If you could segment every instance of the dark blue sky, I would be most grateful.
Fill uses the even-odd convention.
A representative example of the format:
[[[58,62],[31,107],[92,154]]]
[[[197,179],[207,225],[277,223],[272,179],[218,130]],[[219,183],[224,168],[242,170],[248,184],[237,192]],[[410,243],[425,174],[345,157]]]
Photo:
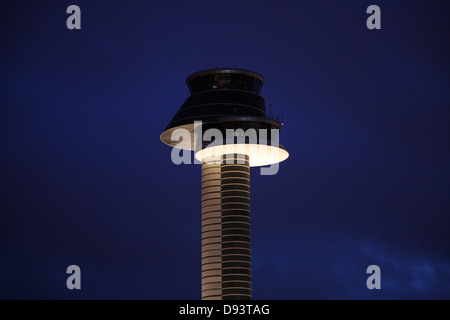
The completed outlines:
[[[158,139],[162,131],[189,94],[184,81],[189,74],[199,70],[224,66],[249,69],[261,73],[266,80],[261,93],[276,114],[283,113],[284,121],[281,142],[291,154],[276,176],[259,176],[259,169],[251,169],[253,299],[450,299],[449,139],[450,101],[450,3],[446,1],[90,1],[17,1],[2,4],[0,23],[1,44],[0,63],[0,299],[200,299],[200,165],[173,165],[169,148]],[[73,264],[81,266],[82,291],[71,291],[66,288],[66,267]],[[381,291],[366,289],[366,268],[373,263],[381,267]],[[80,5],[82,30],[66,29],[66,8],[72,4]],[[368,30],[366,8],[372,4],[380,5],[382,30]]]

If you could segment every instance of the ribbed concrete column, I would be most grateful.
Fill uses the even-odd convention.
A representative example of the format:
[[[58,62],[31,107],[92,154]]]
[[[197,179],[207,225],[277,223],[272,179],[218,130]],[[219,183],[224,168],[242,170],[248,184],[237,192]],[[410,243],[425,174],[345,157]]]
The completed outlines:
[[[240,155],[225,155],[221,167],[221,187],[222,209],[222,300],[241,299],[251,299],[251,272],[250,229],[250,173],[249,160],[248,156]]]
[[[233,299],[251,299],[251,261],[250,238],[250,177],[248,156],[238,155],[225,155],[221,164],[202,163],[202,299],[228,300]]]
[[[211,164],[203,163],[202,166],[202,299],[209,300],[222,300],[222,237],[221,198],[221,164]]]

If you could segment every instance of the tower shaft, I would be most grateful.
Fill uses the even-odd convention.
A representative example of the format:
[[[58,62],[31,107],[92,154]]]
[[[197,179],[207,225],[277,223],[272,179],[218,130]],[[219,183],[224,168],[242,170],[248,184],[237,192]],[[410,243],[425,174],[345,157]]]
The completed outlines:
[[[250,224],[250,174],[249,159],[248,155],[227,154],[222,157],[222,163],[202,163],[202,299],[209,300],[251,299],[251,269]]]

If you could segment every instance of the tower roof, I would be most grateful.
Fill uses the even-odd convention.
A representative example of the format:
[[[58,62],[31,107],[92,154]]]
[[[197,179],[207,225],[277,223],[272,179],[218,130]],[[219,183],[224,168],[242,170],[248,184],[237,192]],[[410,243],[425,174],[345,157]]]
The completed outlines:
[[[203,76],[213,74],[240,74],[245,75],[259,79],[263,84],[264,82],[264,77],[260,74],[250,70],[235,68],[215,68],[213,69],[209,69],[196,72],[189,75],[186,79],[186,83],[188,84],[192,79]]]
[[[203,70],[190,75],[186,78],[186,82],[191,94],[212,90],[219,90],[228,89],[248,91],[258,94],[260,93],[264,80],[263,76],[255,72],[247,70],[234,68],[217,68],[213,69]]]

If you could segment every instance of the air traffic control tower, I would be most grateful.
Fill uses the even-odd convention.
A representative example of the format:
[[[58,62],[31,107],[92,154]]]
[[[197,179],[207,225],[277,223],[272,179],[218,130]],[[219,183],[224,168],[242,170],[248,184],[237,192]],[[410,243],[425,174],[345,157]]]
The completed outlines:
[[[250,205],[250,167],[271,165],[285,160],[288,156],[287,152],[278,142],[282,122],[267,117],[264,98],[260,94],[264,79],[260,74],[242,69],[222,68],[197,72],[187,77],[186,81],[190,94],[163,132],[160,137],[163,142],[172,147],[194,151],[195,157],[201,164],[202,187],[201,194],[202,252],[202,300],[246,300],[252,298],[251,276]],[[178,130],[189,132],[190,139],[173,139],[172,135]]]

